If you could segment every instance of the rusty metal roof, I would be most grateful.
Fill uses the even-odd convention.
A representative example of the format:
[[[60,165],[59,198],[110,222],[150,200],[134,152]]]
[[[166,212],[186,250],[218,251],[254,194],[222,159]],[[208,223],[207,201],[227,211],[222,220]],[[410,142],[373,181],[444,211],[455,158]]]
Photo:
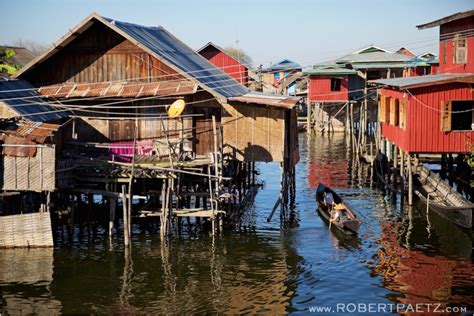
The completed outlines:
[[[24,80],[16,80],[0,79],[0,103],[2,103],[20,116],[30,121],[37,122],[45,122],[53,120],[57,120],[67,116],[70,112],[63,109],[59,109],[50,105],[47,100],[40,97],[37,93],[35,88]]]
[[[256,92],[252,92],[242,96],[234,97],[229,98],[229,101],[239,102],[251,104],[264,105],[268,106],[281,108],[292,109],[299,102],[299,98],[289,97],[280,95],[268,94]]]
[[[133,98],[155,96],[168,96],[194,94],[197,90],[197,84],[187,80],[180,80],[171,82],[154,82],[150,83],[132,82],[97,83],[62,84],[58,85],[45,86],[38,89],[38,93],[45,97],[66,98],[75,97],[73,98],[84,97],[126,97]]]
[[[9,134],[24,138],[31,141],[42,144],[45,142],[48,137],[53,136],[56,131],[60,128],[60,125],[43,123],[37,122],[24,122],[19,125],[17,129],[9,133]]]

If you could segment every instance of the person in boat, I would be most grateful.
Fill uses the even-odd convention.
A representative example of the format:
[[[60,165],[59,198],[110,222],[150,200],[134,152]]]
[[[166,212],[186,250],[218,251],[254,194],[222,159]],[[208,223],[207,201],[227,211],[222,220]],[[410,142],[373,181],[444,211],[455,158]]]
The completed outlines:
[[[342,222],[346,220],[347,218],[346,211],[345,207],[341,204],[335,204],[334,207],[333,211],[331,212],[331,216],[330,221],[333,222]]]
[[[327,207],[328,206],[331,211],[335,203],[334,201],[334,197],[332,193],[328,191],[325,191],[324,194],[324,201]]]

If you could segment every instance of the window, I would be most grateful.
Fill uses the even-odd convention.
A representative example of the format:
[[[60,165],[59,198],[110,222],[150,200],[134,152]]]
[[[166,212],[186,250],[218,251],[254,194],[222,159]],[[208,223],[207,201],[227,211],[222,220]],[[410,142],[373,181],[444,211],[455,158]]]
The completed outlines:
[[[473,130],[473,117],[474,101],[451,101],[451,130]]]
[[[331,78],[331,91],[341,91],[341,79],[339,78]]]
[[[393,108],[394,116],[393,125],[397,127],[399,126],[400,110],[399,100],[397,99],[395,99],[394,102],[394,110]]]
[[[453,41],[453,63],[458,64],[463,64],[467,63],[467,50],[466,39],[462,38],[458,35],[456,35]]]
[[[402,130],[406,130],[406,125],[407,119],[406,115],[407,107],[407,102],[406,100],[402,100],[400,104],[400,127]]]
[[[391,99],[390,97],[386,97],[385,100],[385,122],[386,124],[390,124],[391,115]]]

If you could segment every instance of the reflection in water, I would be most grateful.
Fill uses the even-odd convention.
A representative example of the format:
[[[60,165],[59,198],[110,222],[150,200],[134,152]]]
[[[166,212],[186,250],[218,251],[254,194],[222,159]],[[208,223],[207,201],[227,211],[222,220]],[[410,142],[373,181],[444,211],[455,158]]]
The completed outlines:
[[[424,209],[402,207],[370,185],[369,169],[352,158],[344,136],[306,138],[303,134],[300,140],[301,162],[297,167],[297,195],[293,225],[281,225],[277,217],[269,223],[265,222],[279,191],[279,164],[259,164],[259,168],[266,185],[256,196],[255,205],[243,217],[239,230],[213,237],[204,233],[186,235],[162,242],[159,236],[139,231],[134,232],[130,251],[123,248],[123,236],[117,236],[110,242],[105,230],[89,242],[79,241],[71,245],[59,245],[56,249],[0,250],[0,313],[62,313],[133,314],[258,313],[281,314],[289,312],[307,312],[310,306],[334,306],[338,303],[441,303],[445,305],[471,305],[471,232],[462,230]],[[316,214],[315,189],[320,181],[334,188],[357,213],[362,222],[359,235],[355,238],[334,234]]]
[[[16,249],[0,249],[0,314],[2,311],[10,315],[41,314],[48,314],[53,315],[58,314],[61,309],[61,302],[55,299],[51,296],[50,285],[53,279],[53,248],[38,248],[32,249],[18,248]]]

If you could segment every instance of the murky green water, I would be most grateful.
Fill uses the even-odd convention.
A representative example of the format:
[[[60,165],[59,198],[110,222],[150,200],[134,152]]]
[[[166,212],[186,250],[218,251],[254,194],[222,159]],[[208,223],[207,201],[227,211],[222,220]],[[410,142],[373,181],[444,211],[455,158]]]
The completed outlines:
[[[440,304],[440,308],[459,306],[473,307],[472,294],[471,232],[461,230],[432,214],[416,208],[401,209],[379,191],[370,187],[366,171],[351,160],[343,137],[307,139],[301,135],[301,161],[297,167],[297,203],[292,224],[282,226],[277,215],[269,224],[266,219],[278,195],[279,166],[275,164],[260,164],[261,177],[265,182],[264,189],[258,193],[254,206],[244,217],[241,228],[213,238],[206,233],[187,233],[180,237],[174,237],[169,244],[162,244],[158,235],[142,232],[136,226],[131,253],[125,254],[120,235],[110,244],[104,229],[90,240],[85,237],[70,244],[60,242],[56,249],[0,250],[0,314],[115,313],[185,314],[198,313],[299,313],[304,314],[316,306],[335,307],[344,303],[402,304],[433,303]],[[319,180],[335,188],[358,213],[363,222],[358,238],[344,238],[331,233],[315,212],[314,192]]]

